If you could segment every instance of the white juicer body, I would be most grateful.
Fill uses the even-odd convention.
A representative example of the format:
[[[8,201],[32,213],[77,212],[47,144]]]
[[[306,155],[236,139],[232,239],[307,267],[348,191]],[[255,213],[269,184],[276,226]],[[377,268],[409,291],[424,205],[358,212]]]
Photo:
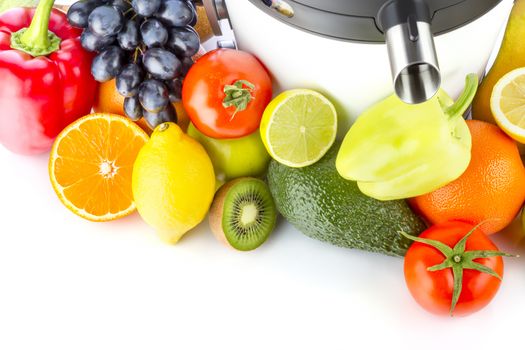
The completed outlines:
[[[277,93],[283,90],[297,88],[312,88],[327,95],[335,103],[339,116],[339,134],[343,136],[356,118],[367,108],[376,102],[393,93],[393,88],[386,44],[350,42],[332,39],[307,32],[283,23],[268,15],[246,0],[226,0],[229,15],[239,48],[252,53],[258,57],[271,73],[275,83]],[[442,76],[442,88],[452,96],[457,97],[464,87],[465,76],[469,73],[475,72],[482,78],[489,58],[497,42],[499,34],[508,17],[513,4],[513,0],[504,0],[486,14],[472,22],[457,29],[435,37],[435,43]]]

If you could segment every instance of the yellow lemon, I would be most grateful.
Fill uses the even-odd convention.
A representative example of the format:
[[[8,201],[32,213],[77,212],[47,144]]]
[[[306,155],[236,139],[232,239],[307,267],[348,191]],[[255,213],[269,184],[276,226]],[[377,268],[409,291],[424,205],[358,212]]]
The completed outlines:
[[[159,235],[164,241],[174,244],[186,233],[200,223],[205,217],[212,202],[215,190],[215,176],[212,163],[204,148],[195,140],[183,133],[179,126],[173,123],[163,123],[154,130],[149,140],[139,153],[134,164],[132,179],[132,188],[136,206],[142,218],[151,226],[156,229]]]
[[[517,141],[521,143],[525,143],[525,68],[518,68],[506,74],[498,81],[493,90],[490,101],[492,113],[497,123],[504,132]]]

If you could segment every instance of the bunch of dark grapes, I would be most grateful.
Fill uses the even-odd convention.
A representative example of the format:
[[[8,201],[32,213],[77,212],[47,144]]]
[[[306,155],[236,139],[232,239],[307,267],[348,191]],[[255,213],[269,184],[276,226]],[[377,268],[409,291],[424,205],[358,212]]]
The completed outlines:
[[[190,0],[80,0],[72,5],[67,14],[69,22],[74,26],[84,29],[80,41],[86,50],[99,53],[93,60],[91,71],[95,79],[100,82],[105,82],[115,78],[118,92],[125,97],[124,110],[129,119],[138,120],[143,116],[152,128],[166,121],[177,122],[177,115],[172,103],[181,100],[182,82],[184,77],[193,63],[192,56],[198,52],[200,45],[200,39],[193,27],[198,21],[194,2]]]

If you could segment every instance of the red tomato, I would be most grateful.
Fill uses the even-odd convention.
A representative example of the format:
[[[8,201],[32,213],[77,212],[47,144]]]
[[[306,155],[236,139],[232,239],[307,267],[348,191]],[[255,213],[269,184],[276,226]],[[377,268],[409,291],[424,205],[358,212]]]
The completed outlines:
[[[443,253],[430,245],[423,243],[415,242],[409,249],[405,257],[404,270],[406,283],[414,299],[424,308],[430,312],[442,315],[451,314],[451,309],[454,287],[454,275],[451,267],[436,271],[428,271],[428,268],[443,263],[446,259]],[[464,268],[463,272],[461,293],[453,311],[453,315],[467,315],[478,311],[487,305],[494,297],[500,286],[501,280],[485,272]],[[476,227],[471,224],[458,221],[451,221],[436,225],[423,232],[419,237],[439,241],[452,249],[464,237]],[[495,251],[494,255],[503,255],[492,242],[480,229],[476,229],[467,239],[464,254],[452,253],[449,261],[454,261],[454,256],[460,256],[462,261],[457,266],[466,263],[469,259],[464,255],[471,251]],[[501,256],[493,256],[486,258],[476,258],[472,261],[490,269],[503,278],[503,260]]]
[[[184,107],[194,125],[204,134],[213,138],[238,138],[251,134],[258,129],[264,110],[272,98],[272,83],[269,75],[260,62],[252,55],[246,52],[229,49],[219,49],[210,52],[200,58],[192,67],[184,80],[182,95]]]

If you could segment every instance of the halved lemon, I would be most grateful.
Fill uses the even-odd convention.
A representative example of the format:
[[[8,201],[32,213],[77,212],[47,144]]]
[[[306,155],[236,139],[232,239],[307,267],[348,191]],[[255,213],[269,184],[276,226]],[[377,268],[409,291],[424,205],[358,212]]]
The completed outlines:
[[[491,109],[497,123],[503,131],[515,140],[521,143],[525,143],[525,68],[518,68],[508,73],[502,77],[494,87],[491,98]]]
[[[310,165],[321,159],[334,143],[337,132],[337,113],[333,105],[326,97],[315,91],[304,89],[297,89],[283,92],[268,105],[263,115],[260,128],[261,137],[266,148],[271,156],[279,162],[290,167],[302,167]]]
[[[50,154],[49,169],[50,180],[55,191],[62,203],[75,214],[92,221],[108,221],[123,217],[135,211],[135,205],[133,200],[131,182],[133,165],[139,151],[148,139],[148,135],[138,126],[126,118],[117,115],[107,114],[91,114],[76,121],[63,130],[56,140]]]

